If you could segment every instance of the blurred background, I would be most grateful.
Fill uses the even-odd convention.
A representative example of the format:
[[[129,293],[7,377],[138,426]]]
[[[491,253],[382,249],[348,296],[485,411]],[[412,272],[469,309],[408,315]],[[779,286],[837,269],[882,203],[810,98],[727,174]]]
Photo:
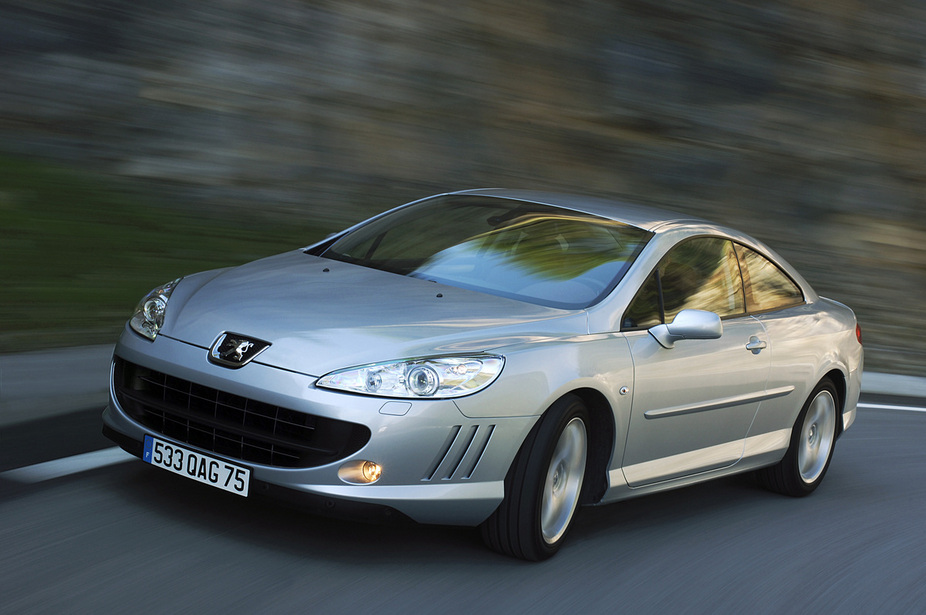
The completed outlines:
[[[798,2],[553,0],[430,2],[410,0],[4,0],[0,7],[0,353],[114,341],[137,300],[151,287],[192,271],[240,263],[309,243],[373,213],[434,192],[475,187],[538,188],[620,198],[699,215],[741,229],[769,244],[801,270],[818,292],[849,304],[862,322],[868,370],[926,374],[926,6],[919,0]]]

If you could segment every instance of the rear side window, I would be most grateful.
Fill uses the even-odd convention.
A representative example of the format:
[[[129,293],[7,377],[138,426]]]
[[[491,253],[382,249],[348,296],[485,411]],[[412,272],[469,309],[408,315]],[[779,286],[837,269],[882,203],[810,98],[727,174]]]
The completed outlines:
[[[761,255],[752,250],[741,245],[736,245],[736,251],[742,266],[745,284],[746,302],[750,313],[765,312],[799,305],[804,303],[804,296],[799,286],[792,280],[776,265]]]

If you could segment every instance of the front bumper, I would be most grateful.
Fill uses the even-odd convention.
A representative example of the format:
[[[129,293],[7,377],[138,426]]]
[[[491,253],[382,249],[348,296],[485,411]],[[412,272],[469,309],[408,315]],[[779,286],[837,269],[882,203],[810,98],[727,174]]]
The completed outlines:
[[[470,526],[479,524],[495,510],[504,497],[504,479],[511,462],[537,417],[490,418],[472,419],[463,415],[452,400],[393,400],[340,393],[314,388],[315,377],[274,368],[254,361],[239,370],[230,370],[208,362],[207,350],[162,336],[150,343],[127,331],[114,351],[117,358],[217,390],[304,413],[364,425],[371,431],[370,439],[360,450],[335,461],[313,467],[275,467],[227,456],[160,433],[136,420],[120,405],[111,377],[110,404],[103,415],[104,433],[129,452],[139,457],[146,433],[250,467],[256,493],[274,493],[280,489],[309,497],[303,499],[318,502],[321,512],[354,516],[354,511],[394,510],[418,522]],[[349,484],[339,478],[338,469],[345,463],[368,459],[383,467],[383,475],[374,485]],[[511,401],[492,399],[491,388],[477,394],[489,404]]]

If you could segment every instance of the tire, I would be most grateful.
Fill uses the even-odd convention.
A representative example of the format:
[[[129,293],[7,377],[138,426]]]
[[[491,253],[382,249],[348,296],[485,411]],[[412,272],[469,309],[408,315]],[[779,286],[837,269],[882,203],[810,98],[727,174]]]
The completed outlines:
[[[798,416],[792,430],[789,448],[782,460],[777,465],[757,470],[757,477],[763,486],[775,492],[794,497],[803,497],[813,492],[822,481],[830,464],[835,446],[838,415],[838,396],[834,385],[828,378],[818,384],[809,397]]]
[[[588,438],[589,413],[582,401],[574,395],[567,395],[553,404],[533,428],[520,449],[505,479],[505,498],[498,508],[481,526],[484,542],[492,549],[510,556],[531,561],[547,559],[558,551],[570,528],[579,504],[588,461]]]

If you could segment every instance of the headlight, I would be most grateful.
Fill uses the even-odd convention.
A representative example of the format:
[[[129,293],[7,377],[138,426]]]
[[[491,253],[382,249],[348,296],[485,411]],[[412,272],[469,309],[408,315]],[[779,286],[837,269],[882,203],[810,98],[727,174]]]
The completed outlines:
[[[500,356],[479,354],[470,356],[454,356],[422,358],[372,364],[331,372],[318,380],[315,386],[345,391],[386,397],[405,398],[452,398],[470,394],[485,388],[495,380],[500,373],[504,364],[504,358]]]
[[[129,322],[132,329],[150,340],[154,340],[163,324],[168,301],[173,290],[182,278],[178,279],[158,287],[149,292],[137,305],[134,313]]]

